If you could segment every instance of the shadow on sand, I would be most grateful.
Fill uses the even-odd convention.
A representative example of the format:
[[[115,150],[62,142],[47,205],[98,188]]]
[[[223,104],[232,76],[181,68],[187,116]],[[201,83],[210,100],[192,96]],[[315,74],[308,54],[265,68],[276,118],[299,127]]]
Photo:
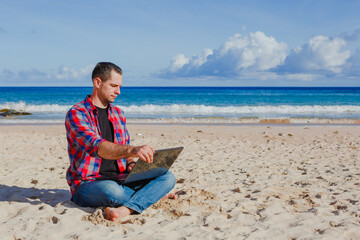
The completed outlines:
[[[41,189],[33,187],[27,188],[16,186],[9,186],[0,184],[0,201],[29,203],[35,205],[39,204],[44,203],[53,207],[60,203],[63,205],[66,205],[66,207],[77,207],[71,200],[71,195],[69,190],[59,189]]]

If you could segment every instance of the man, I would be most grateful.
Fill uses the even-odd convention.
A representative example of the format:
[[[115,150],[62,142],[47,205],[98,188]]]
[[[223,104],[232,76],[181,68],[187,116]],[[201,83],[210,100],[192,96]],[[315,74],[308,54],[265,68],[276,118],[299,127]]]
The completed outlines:
[[[76,204],[86,207],[96,207],[105,206],[106,219],[114,221],[134,213],[140,213],[151,205],[163,198],[175,198],[175,194],[167,194],[175,185],[175,176],[169,171],[163,175],[151,180],[125,185],[120,184],[117,180],[124,179],[133,166],[134,157],[149,163],[153,161],[154,149],[148,145],[140,146],[131,146],[129,134],[126,128],[126,121],[123,111],[112,104],[120,93],[120,88],[122,84],[122,69],[112,63],[106,62],[100,62],[95,67],[92,74],[93,90],[91,95],[87,96],[85,100],[75,105],[68,111],[65,121],[67,136],[70,165],[67,171],[66,178],[71,190],[73,200]]]

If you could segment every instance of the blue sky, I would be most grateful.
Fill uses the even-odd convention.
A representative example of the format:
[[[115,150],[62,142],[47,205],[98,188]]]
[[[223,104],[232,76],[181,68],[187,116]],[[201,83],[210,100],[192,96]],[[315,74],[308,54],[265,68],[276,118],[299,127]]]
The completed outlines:
[[[84,0],[74,1],[16,0],[10,1],[0,0],[0,86],[91,86],[90,74],[94,65],[100,61],[112,61],[124,70],[124,86],[360,86],[360,2],[355,0],[339,1],[324,0],[310,1],[187,1],[101,1]]]

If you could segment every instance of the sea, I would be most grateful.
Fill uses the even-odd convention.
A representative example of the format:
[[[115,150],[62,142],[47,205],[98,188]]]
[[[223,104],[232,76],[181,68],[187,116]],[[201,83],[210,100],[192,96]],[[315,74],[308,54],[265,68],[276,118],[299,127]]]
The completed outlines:
[[[231,124],[257,123],[264,119],[287,119],[292,123],[325,123],[331,121],[342,123],[347,123],[360,118],[360,87],[121,87],[121,93],[113,103],[124,110],[128,123],[149,123],[154,124],[159,123],[222,124],[220,123]],[[0,109],[12,109],[31,113],[31,115],[8,117],[0,117],[0,124],[16,123],[64,123],[65,114],[71,106],[85,99],[86,95],[90,95],[93,87],[0,87]]]

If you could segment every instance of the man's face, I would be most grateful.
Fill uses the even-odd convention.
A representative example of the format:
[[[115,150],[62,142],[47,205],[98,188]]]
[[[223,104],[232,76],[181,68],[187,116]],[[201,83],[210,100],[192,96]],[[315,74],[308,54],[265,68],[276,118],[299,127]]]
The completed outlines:
[[[105,82],[101,81],[99,84],[99,95],[100,99],[104,104],[113,103],[118,95],[120,94],[120,88],[122,85],[122,75],[113,71],[112,71],[109,79]]]

